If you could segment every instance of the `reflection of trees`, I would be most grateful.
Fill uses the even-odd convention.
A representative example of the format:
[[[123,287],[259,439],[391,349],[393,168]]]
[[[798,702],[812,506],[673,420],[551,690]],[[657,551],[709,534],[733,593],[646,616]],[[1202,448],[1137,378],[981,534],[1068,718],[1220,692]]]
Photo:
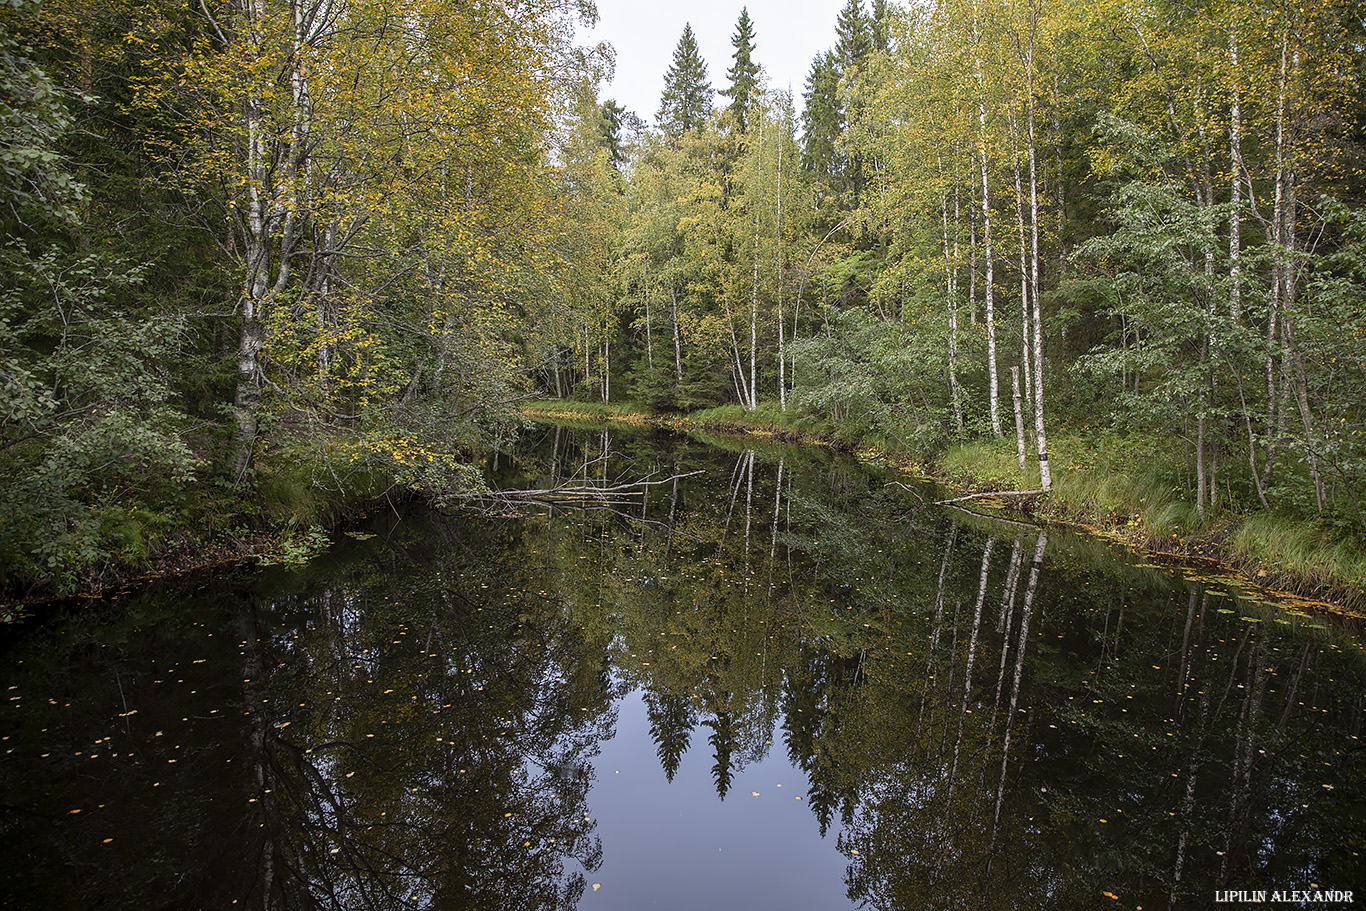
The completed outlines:
[[[1249,663],[1264,663],[1269,653],[1228,634],[1201,638],[1199,620],[1188,631],[1185,598],[1173,630],[1183,661],[1172,660],[1169,627],[1141,604],[1168,601],[1149,577],[1118,570],[1098,600],[1068,554],[1045,566],[1049,535],[1012,534],[1009,558],[998,557],[1000,543],[971,524],[944,524],[928,511],[898,518],[885,491],[865,477],[746,448],[718,462],[710,495],[702,479],[689,479],[647,513],[657,527],[579,515],[582,531],[558,539],[592,543],[557,554],[565,599],[611,616],[620,673],[645,689],[652,733],[668,778],[687,749],[707,749],[721,795],[747,756],[759,756],[780,727],[789,757],[808,777],[807,801],[820,832],[839,826],[838,845],[850,854],[849,895],[874,907],[1063,907],[1090,904],[1101,891],[1136,895],[1154,907],[1213,887],[1226,856],[1233,870],[1265,830],[1277,779],[1258,775],[1273,751],[1263,736],[1275,698],[1277,720],[1293,721],[1293,705],[1246,676]],[[1186,778],[1171,779],[1172,748],[1190,736],[1204,737],[1189,797]],[[1247,710],[1199,708],[1189,697],[1152,699],[1159,692],[1229,691]],[[1237,681],[1213,683],[1194,656],[1208,648],[1207,668],[1240,668]],[[1116,706],[1113,729],[1097,729],[1093,714],[1100,705]],[[697,467],[672,452],[662,471]],[[1181,675],[1176,684],[1151,668],[1154,664]]]
[[[614,728],[613,701],[631,685],[641,688],[664,777],[672,780],[689,748],[708,757],[720,793],[775,740],[806,776],[811,823],[848,855],[848,894],[874,908],[1095,907],[1106,890],[1145,907],[1183,907],[1219,888],[1258,882],[1351,884],[1360,859],[1366,790],[1356,740],[1363,723],[1362,664],[1322,639],[1247,615],[1252,608],[1196,585],[1175,592],[1137,569],[1096,570],[1059,532],[1043,536],[912,508],[865,474],[755,445],[730,454],[678,446],[667,438],[546,433],[550,463],[522,454],[499,457],[496,483],[548,487],[547,480],[712,470],[654,490],[617,512],[561,511],[509,521],[414,518],[267,585],[216,627],[214,663],[166,670],[162,653],[190,651],[182,630],[153,643],[126,635],[120,653],[55,637],[40,650],[79,737],[27,752],[77,753],[103,742],[95,765],[7,766],[6,803],[21,805],[23,787],[74,804],[84,769],[116,762],[119,780],[144,781],[155,758],[162,787],[119,803],[144,831],[168,831],[175,843],[94,872],[72,844],[92,844],[89,814],[31,825],[4,819],[29,842],[85,879],[17,877],[14,904],[88,907],[123,880],[176,906],[349,907],[570,908],[600,857],[587,796],[596,744]],[[229,709],[236,752],[186,740],[180,720]],[[239,880],[248,868],[258,879],[227,897],[214,883]],[[80,673],[99,676],[99,699],[81,699]],[[150,681],[186,678],[174,697]],[[219,666],[216,684],[190,676]]]
[[[466,527],[461,537],[439,535],[422,542],[394,540],[385,555],[389,565],[373,564],[323,591],[243,609],[248,704],[260,703],[251,732],[260,828],[260,902],[266,908],[335,907],[565,908],[575,906],[584,885],[583,873],[601,862],[586,801],[596,744],[612,729],[614,689],[607,674],[606,641],[573,624],[525,561],[508,560],[508,546],[525,546],[513,525]]]

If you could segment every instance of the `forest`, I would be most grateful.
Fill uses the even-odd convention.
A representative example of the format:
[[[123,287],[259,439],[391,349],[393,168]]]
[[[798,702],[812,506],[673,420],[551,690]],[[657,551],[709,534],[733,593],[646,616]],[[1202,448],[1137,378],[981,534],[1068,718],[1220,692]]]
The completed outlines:
[[[313,527],[342,505],[401,490],[449,504],[483,487],[479,456],[520,432],[527,403],[569,399],[581,410],[683,413],[793,430],[1004,490],[1029,489],[1071,518],[1133,528],[1146,542],[1193,537],[1289,586],[1359,598],[1366,588],[1366,183],[1363,179],[1363,7],[1347,0],[1136,0],[937,0],[906,5],[848,0],[797,97],[769,85],[761,35],[742,9],[715,83],[690,26],[679,38],[657,112],[632,112],[599,93],[615,52],[575,43],[597,14],[590,0],[6,0],[0,17],[0,576],[10,598],[95,589],[148,562],[189,559],[270,528],[284,554],[307,551]]]

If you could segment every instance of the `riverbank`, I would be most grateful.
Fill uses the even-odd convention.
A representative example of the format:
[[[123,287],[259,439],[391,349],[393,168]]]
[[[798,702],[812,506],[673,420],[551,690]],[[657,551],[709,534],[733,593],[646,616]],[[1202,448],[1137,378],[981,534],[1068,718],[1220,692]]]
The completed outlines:
[[[201,571],[220,570],[251,561],[260,565],[303,564],[328,546],[331,534],[374,512],[411,497],[410,491],[389,477],[362,471],[350,472],[346,489],[316,484],[312,460],[279,446],[264,447],[253,469],[253,483],[238,489],[206,477],[181,487],[174,500],[154,504],[132,503],[120,514],[117,529],[81,563],[72,558],[62,572],[39,578],[18,574],[5,578],[0,593],[0,627],[68,605],[95,599],[116,598],[159,580],[190,576]]]
[[[1180,496],[1182,467],[1168,441],[1107,433],[1055,431],[1049,435],[1054,482],[1050,493],[992,498],[990,494],[1039,489],[1037,469],[1030,465],[1020,472],[1013,440],[980,441],[954,446],[927,459],[884,442],[863,444],[840,441],[794,424],[784,415],[766,410],[748,414],[737,408],[719,408],[685,415],[650,413],[632,405],[542,401],[523,407],[528,418],[576,423],[621,425],[743,436],[846,450],[865,462],[919,478],[933,480],[960,494],[986,494],[972,508],[1073,526],[1161,559],[1234,575],[1260,588],[1314,602],[1325,608],[1357,617],[1366,607],[1366,549],[1314,519],[1227,507],[1204,519]]]

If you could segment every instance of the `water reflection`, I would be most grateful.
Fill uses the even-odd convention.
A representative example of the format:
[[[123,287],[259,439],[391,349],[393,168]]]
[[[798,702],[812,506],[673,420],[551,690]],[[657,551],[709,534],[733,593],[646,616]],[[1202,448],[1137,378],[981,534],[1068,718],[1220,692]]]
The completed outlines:
[[[1216,888],[1353,888],[1366,831],[1360,741],[1365,685],[1360,650],[1344,635],[1155,569],[1127,564],[1070,536],[942,513],[850,464],[782,450],[700,448],[668,437],[550,431],[490,466],[496,484],[529,487],[645,476],[674,480],[582,508],[553,507],[514,518],[417,516],[377,521],[368,540],[339,539],[329,556],[303,571],[260,579],[245,590],[149,598],[107,621],[83,613],[9,647],[3,833],[3,907],[144,906],[148,896],[173,896],[174,906],[292,908],[682,908],[781,901],[783,907],[965,908],[1208,907]],[[87,875],[57,877],[71,863]]]

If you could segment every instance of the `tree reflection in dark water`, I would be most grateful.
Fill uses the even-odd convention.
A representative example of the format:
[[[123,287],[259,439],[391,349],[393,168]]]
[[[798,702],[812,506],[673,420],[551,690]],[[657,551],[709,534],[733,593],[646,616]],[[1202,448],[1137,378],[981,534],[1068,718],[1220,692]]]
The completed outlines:
[[[614,892],[587,888],[651,819],[618,815],[604,831],[594,811],[598,751],[616,736],[636,736],[658,767],[649,792],[715,808],[713,830],[769,812],[744,777],[779,762],[800,780],[805,831],[778,820],[763,834],[799,870],[838,850],[848,903],[877,908],[1209,907],[1216,889],[1355,887],[1366,828],[1362,763],[1363,659],[1348,633],[1123,559],[1082,538],[940,513],[847,461],[754,446],[724,452],[664,436],[552,430],[490,467],[496,484],[545,488],[557,481],[676,475],[704,466],[708,474],[645,489],[630,503],[502,518],[412,515],[375,521],[366,540],[341,539],[312,566],[198,594],[154,593],[116,614],[72,616],[10,644],[5,663],[10,699],[1,793],[1,907],[502,908],[628,907],[624,885],[634,875],[659,907],[695,907],[695,895],[651,881],[710,831],[666,826],[647,870],[612,870]],[[683,871],[725,901],[749,886],[718,868]],[[643,703],[641,732],[617,732],[617,709],[632,690]]]

